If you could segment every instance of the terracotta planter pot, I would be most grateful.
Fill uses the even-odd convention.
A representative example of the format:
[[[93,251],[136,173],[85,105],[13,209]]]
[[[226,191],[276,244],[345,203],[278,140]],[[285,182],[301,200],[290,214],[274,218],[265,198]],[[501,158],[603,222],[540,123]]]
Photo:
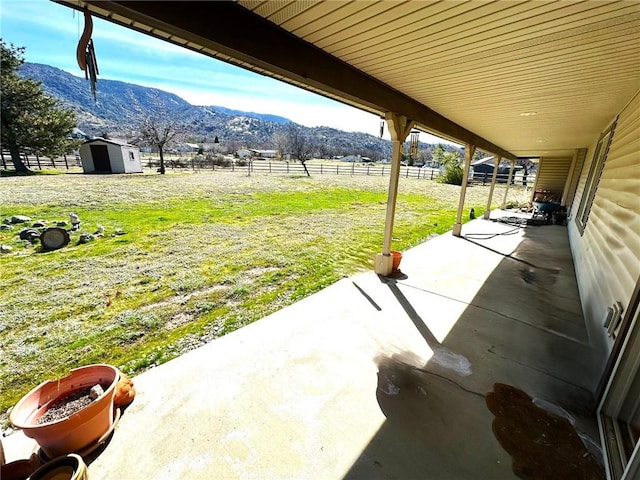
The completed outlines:
[[[56,381],[45,381],[21,398],[11,412],[9,419],[13,425],[23,430],[24,434],[37,442],[46,456],[52,458],[79,451],[97,441],[112,427],[114,413],[113,400],[115,388],[120,373],[114,366],[97,364],[78,368],[71,371],[69,375]],[[103,394],[88,405],[67,417],[55,421],[38,424],[38,420],[57,400],[79,390],[90,388],[99,383],[104,390]]]
[[[83,460],[79,455],[71,454],[65,457],[60,457],[46,463],[36,470],[29,478],[29,480],[88,480],[88,472],[87,467]]]
[[[400,263],[402,259],[402,252],[398,251],[390,251],[391,256],[392,254],[393,262],[392,267],[393,271],[398,271],[399,269]]]

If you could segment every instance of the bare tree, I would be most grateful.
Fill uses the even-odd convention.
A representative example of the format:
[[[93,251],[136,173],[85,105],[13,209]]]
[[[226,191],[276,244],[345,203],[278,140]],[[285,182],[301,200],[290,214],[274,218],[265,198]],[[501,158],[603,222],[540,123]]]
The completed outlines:
[[[308,177],[310,174],[306,166],[307,161],[312,158],[314,147],[313,143],[310,140],[302,131],[299,126],[292,123],[290,123],[287,128],[287,144],[289,153],[301,163]]]
[[[279,153],[281,158],[282,158],[287,154],[288,138],[285,133],[278,132],[274,133],[271,139],[273,145],[275,145],[276,149]]]
[[[164,149],[177,139],[178,135],[182,134],[183,128],[175,116],[170,113],[160,101],[157,96],[154,102],[156,105],[153,111],[144,118],[141,124],[140,129],[141,136],[144,142],[158,149],[160,160],[160,173],[165,175]]]

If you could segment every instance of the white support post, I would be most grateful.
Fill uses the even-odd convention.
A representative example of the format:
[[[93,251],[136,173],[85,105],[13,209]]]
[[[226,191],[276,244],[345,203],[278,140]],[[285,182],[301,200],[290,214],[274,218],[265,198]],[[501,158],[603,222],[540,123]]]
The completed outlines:
[[[530,197],[530,203],[533,202],[538,185],[538,181],[540,177],[540,173],[541,173],[543,169],[542,166],[544,158],[545,157],[540,157],[539,160],[536,177]]]
[[[507,181],[507,185],[505,191],[504,198],[501,207],[502,209],[506,208],[508,194],[510,186],[512,182],[514,169],[515,167],[515,160],[511,160],[509,173]]]
[[[386,113],[386,118],[392,141],[392,163],[390,176],[383,245],[382,253],[377,254],[375,262],[375,273],[382,275],[388,275],[392,272],[393,266],[393,258],[391,255],[391,246],[399,178],[402,149],[402,145],[404,141],[413,127],[414,123],[410,120],[403,116],[392,113]]]
[[[493,175],[486,209],[484,213],[484,218],[489,220],[490,216],[492,200],[496,182],[499,165],[501,161],[501,156],[496,155]]]
[[[568,199],[567,197],[570,191],[571,185],[575,171],[579,151],[577,148],[574,152],[563,190],[561,200],[561,205],[566,207]]]
[[[460,236],[462,228],[462,216],[468,181],[471,162],[476,148],[474,145],[466,144],[465,151],[465,160],[463,177],[457,214],[456,221],[453,227],[453,236]]]

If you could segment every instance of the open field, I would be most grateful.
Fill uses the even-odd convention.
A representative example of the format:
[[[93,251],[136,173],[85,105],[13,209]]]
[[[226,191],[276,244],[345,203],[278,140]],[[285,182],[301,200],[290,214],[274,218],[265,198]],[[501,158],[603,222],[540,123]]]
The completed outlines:
[[[0,233],[0,243],[14,247],[0,259],[0,412],[5,412],[18,398],[45,378],[55,378],[79,365],[102,362],[113,364],[132,374],[161,363],[271,313],[357,271],[369,268],[382,243],[388,178],[336,176],[244,176],[228,172],[155,175],[51,175],[3,178],[0,182],[0,218],[26,214],[34,220],[68,220],[68,212],[76,212],[83,222],[80,231],[71,233],[71,243],[63,249],[45,253],[16,239],[21,226]],[[449,230],[454,220],[460,187],[409,178],[401,179],[393,248],[403,250]],[[480,217],[486,203],[488,187],[469,187],[464,218],[472,206]],[[94,233],[102,224],[105,235],[87,244],[77,244],[80,232]],[[494,197],[499,204],[505,188],[498,186]]]

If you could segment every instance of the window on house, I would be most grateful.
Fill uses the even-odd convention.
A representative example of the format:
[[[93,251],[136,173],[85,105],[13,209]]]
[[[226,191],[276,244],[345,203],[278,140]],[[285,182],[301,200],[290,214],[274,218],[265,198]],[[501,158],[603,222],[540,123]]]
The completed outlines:
[[[576,217],[576,223],[581,234],[583,234],[588,221],[592,206],[605,163],[611,141],[614,131],[617,118],[601,136],[597,143],[585,186]]]
[[[135,160],[134,152],[133,151],[129,151],[129,158],[132,162],[133,161]]]

